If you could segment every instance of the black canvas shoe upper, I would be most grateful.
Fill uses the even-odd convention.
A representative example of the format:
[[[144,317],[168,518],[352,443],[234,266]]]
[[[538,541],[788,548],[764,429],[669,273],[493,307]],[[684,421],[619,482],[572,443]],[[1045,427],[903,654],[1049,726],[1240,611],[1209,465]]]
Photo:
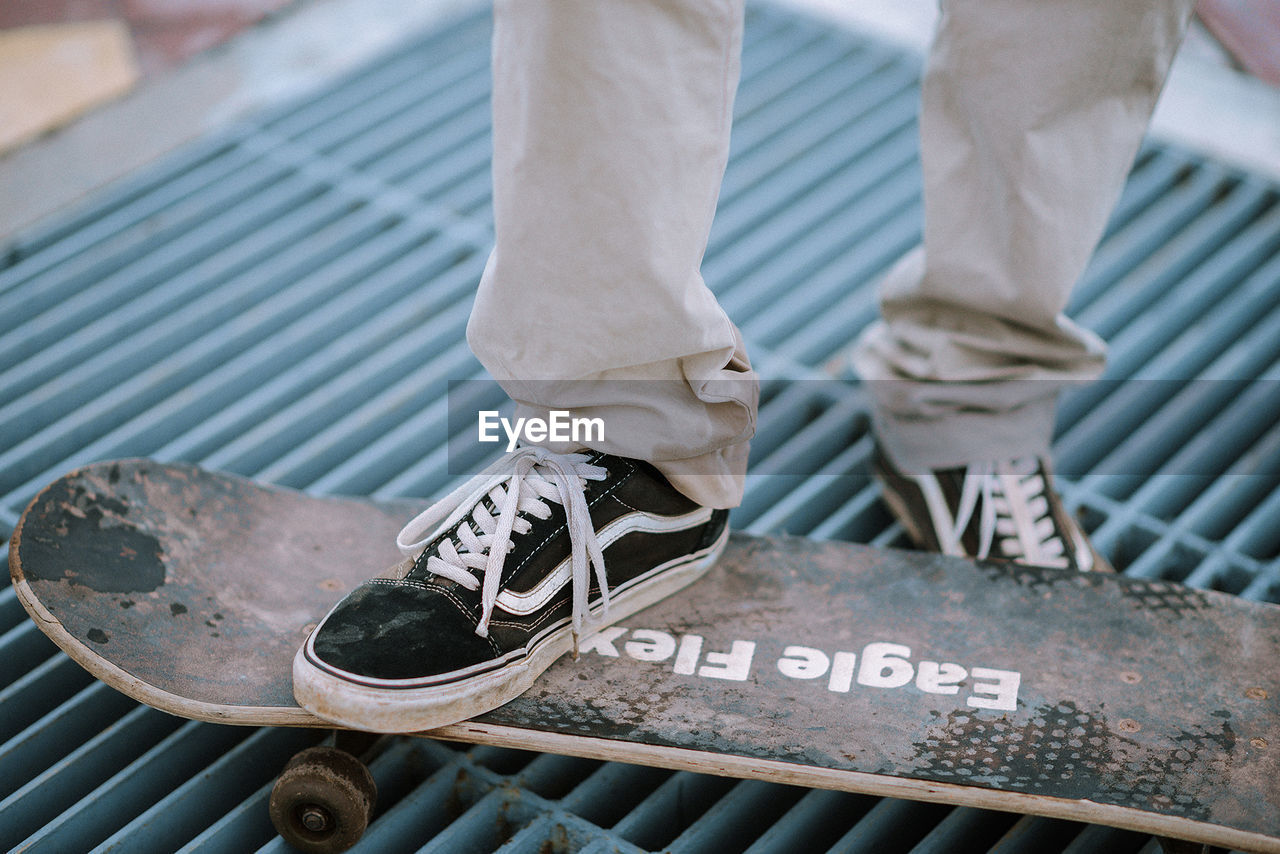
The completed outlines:
[[[588,608],[600,611],[609,597],[619,597],[670,565],[709,551],[726,527],[727,512],[702,507],[680,494],[648,463],[597,453],[556,456],[536,447],[518,450],[407,525],[398,542],[410,558],[349,594],[323,621],[304,650],[309,664],[354,682],[381,686],[388,679],[411,687],[459,681],[518,661],[551,632],[578,631],[589,619]],[[505,545],[499,561],[491,554]]]
[[[1033,565],[1080,570],[1111,570],[1096,552],[1077,523],[1070,517],[1052,486],[1051,474],[1045,461],[1031,458],[937,470],[920,475],[903,473],[878,449],[873,464],[887,503],[919,548],[958,556],[1005,559]]]

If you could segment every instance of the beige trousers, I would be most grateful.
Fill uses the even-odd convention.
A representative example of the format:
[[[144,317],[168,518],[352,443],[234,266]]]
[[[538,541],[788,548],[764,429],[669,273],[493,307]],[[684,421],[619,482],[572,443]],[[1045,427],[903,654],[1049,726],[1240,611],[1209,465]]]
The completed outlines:
[[[496,245],[481,282],[468,330],[471,348],[527,417],[565,409],[606,424],[599,450],[650,460],[690,497],[714,507],[735,506],[742,497],[748,440],[754,431],[758,391],[740,335],[703,282],[699,272],[727,156],[742,37],[742,0],[496,0],[493,48],[493,178]],[[904,259],[883,284],[882,321],[866,332],[856,350],[856,364],[874,392],[876,426],[889,453],[905,467],[950,464],[1047,448],[1054,397],[1064,384],[1094,377],[1102,368],[1103,344],[1060,314],[1119,193],[1189,14],[1191,0],[948,0],[925,75],[921,120],[926,246]]]

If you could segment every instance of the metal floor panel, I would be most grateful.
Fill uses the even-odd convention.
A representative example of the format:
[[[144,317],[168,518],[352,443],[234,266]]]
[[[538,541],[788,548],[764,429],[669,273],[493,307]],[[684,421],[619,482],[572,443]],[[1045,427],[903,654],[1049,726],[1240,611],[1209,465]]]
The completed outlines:
[[[488,16],[479,10],[442,25],[319,93],[204,140],[117,184],[59,221],[0,246],[0,532],[7,532],[38,487],[84,461],[128,455],[187,460],[317,492],[426,497],[446,486],[447,382],[483,376],[463,337],[472,295],[490,245]],[[1069,311],[1112,342],[1108,377],[1062,401],[1056,451],[1064,495],[1120,570],[1280,602],[1280,190],[1273,184],[1157,144],[1146,145]],[[874,315],[875,281],[922,233],[916,136],[919,60],[791,12],[762,5],[750,9],[733,150],[703,271],[746,337],[765,382],[747,496],[733,517],[736,527],[894,545],[902,542],[866,473],[871,448],[862,393],[839,356]],[[1154,852],[1152,839],[1108,828],[515,751],[384,738],[369,758],[382,795],[378,815],[358,851],[593,852]],[[52,647],[5,587],[0,603],[0,847],[59,852],[88,850],[283,851],[265,816],[270,783],[286,756],[321,736],[287,729],[250,730],[184,722],[138,706],[96,682]]]

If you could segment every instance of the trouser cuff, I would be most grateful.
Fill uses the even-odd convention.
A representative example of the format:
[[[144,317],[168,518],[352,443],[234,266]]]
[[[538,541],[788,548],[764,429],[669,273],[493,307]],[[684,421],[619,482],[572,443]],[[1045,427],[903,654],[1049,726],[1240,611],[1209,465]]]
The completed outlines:
[[[895,466],[905,473],[920,474],[930,470],[960,467],[974,462],[1013,459],[1029,456],[1043,457],[1048,455],[1054,428],[1056,398],[1031,401],[1008,411],[990,412],[962,411],[931,417],[918,417],[898,415],[873,407],[873,424],[880,447]]]

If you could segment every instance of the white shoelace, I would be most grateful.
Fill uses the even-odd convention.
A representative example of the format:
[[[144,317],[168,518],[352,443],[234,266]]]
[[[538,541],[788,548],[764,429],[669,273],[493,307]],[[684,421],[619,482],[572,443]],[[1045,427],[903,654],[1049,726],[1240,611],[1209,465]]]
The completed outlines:
[[[470,510],[469,521],[456,526],[460,549],[448,538],[442,539],[435,552],[427,557],[426,569],[469,590],[481,589],[482,612],[475,634],[486,638],[495,602],[500,592],[501,577],[507,554],[514,548],[511,535],[527,533],[532,526],[526,515],[545,520],[551,513],[547,500],[563,505],[570,541],[572,589],[572,626],[575,648],[590,611],[588,599],[592,566],[602,595],[604,614],[608,612],[609,594],[602,551],[593,526],[584,494],[586,480],[604,480],[607,470],[589,463],[586,454],[557,454],[536,446],[518,449],[407,524],[396,539],[402,553],[416,559],[426,547]],[[495,517],[484,504],[486,496],[498,513]],[[483,570],[480,581],[473,571]]]
[[[981,559],[989,557],[998,540],[1001,557],[1036,565],[1065,568],[1070,565],[1066,552],[1066,544],[1053,519],[1047,494],[1048,485],[1034,457],[1010,462],[976,463],[966,468],[960,497],[953,519],[936,477],[930,476],[914,478],[924,494],[942,551],[947,554],[962,556],[967,554],[961,542],[964,533],[978,511],[978,552],[974,557]]]

